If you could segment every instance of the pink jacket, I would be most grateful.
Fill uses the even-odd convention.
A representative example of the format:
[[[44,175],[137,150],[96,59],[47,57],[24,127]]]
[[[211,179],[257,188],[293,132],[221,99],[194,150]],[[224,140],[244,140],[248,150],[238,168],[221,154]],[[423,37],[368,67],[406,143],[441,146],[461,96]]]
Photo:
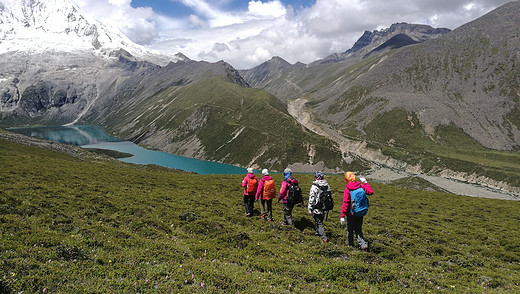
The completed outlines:
[[[245,177],[242,183],[242,187],[244,187],[244,195],[250,195],[247,192],[247,186],[249,182],[249,180],[255,178],[256,176],[254,174],[250,173],[248,173]],[[251,193],[253,196],[256,191],[254,192]]]
[[[288,180],[292,183],[298,184],[299,182],[297,179],[291,176],[287,179],[287,180],[283,181],[281,187],[279,195],[277,201],[278,199],[278,202],[283,199],[283,202],[281,203],[287,203],[287,198],[289,190],[288,188],[289,186]]]
[[[341,216],[342,218],[346,216],[347,215],[351,216],[350,209],[351,199],[350,190],[354,190],[359,188],[362,187],[364,191],[365,191],[367,195],[373,195],[373,191],[369,183],[363,184],[357,181],[355,182],[348,182],[344,191],[344,195],[342,207],[341,212]]]
[[[256,200],[259,200],[261,196],[262,198],[263,200],[263,194],[264,182],[267,180],[271,180],[272,178],[271,176],[267,175],[265,176],[263,176],[259,181],[259,183],[256,194]]]

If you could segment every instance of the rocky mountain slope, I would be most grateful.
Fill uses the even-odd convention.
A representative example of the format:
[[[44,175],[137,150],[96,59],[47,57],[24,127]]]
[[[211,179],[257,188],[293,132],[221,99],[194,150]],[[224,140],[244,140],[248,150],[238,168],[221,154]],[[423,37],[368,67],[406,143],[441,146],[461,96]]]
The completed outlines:
[[[256,67],[243,73],[247,82],[256,85],[285,100],[291,105],[299,105],[299,111],[293,115],[301,119],[307,113],[308,120],[318,125],[341,145],[345,138],[355,143],[344,148],[358,155],[395,168],[417,173],[427,172],[449,176],[459,173],[456,177],[462,180],[485,175],[518,183],[519,165],[510,166],[511,158],[517,158],[520,147],[520,67],[518,55],[520,26],[520,1],[513,1],[474,21],[428,41],[391,50],[373,51],[384,43],[374,45],[356,61],[338,58],[333,62],[317,62],[307,67],[269,73],[256,80],[249,79],[256,76]],[[500,158],[500,163],[483,158],[484,152],[490,157]],[[515,151],[493,155],[493,150]]]
[[[309,65],[312,65],[344,61],[354,62],[370,54],[374,51],[382,51],[383,48],[388,48],[384,44],[390,41],[394,45],[390,46],[394,49],[409,45],[415,43],[421,43],[433,39],[435,39],[450,32],[452,30],[445,28],[434,28],[428,25],[401,23],[396,23],[385,29],[370,31],[365,31],[363,35],[359,38],[351,48],[342,53],[334,54],[323,59],[314,62]]]
[[[374,121],[375,116],[386,113],[394,109],[402,109],[418,119],[419,123],[426,133],[431,134],[435,127],[453,125],[486,147],[499,150],[518,150],[520,146],[520,125],[518,121],[520,94],[520,61],[517,57],[520,40],[518,36],[520,29],[516,24],[520,22],[520,2],[516,1],[505,5],[486,15],[453,31],[445,36],[413,46],[409,46],[395,52],[377,56],[367,62],[364,67],[357,67],[355,74],[339,77],[331,87],[319,88],[308,96],[310,100],[321,101],[314,109],[317,114],[327,114],[327,120],[341,128],[358,129],[362,137],[364,127]]]
[[[266,65],[259,66],[243,73],[248,83],[257,85],[284,99],[305,97],[307,104],[320,119],[341,129],[357,130],[359,136],[367,135],[363,128],[377,116],[393,109],[402,109],[417,117],[423,129],[427,132],[440,125],[454,125],[486,147],[502,150],[514,150],[520,148],[519,100],[520,68],[517,49],[520,45],[518,36],[520,28],[516,25],[520,19],[520,2],[514,1],[499,8],[492,12],[445,35],[419,44],[380,54],[374,54],[355,63],[332,63],[282,71],[278,70],[262,75],[257,75]],[[346,52],[360,52],[359,49]]]

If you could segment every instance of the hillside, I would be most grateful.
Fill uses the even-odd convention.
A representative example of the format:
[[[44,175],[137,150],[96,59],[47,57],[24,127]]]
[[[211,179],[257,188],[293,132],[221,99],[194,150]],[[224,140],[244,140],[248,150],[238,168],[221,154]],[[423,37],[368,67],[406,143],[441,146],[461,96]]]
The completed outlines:
[[[341,170],[347,167],[337,146],[331,141],[313,133],[303,127],[287,113],[286,106],[275,97],[262,90],[248,88],[225,80],[225,76],[216,76],[205,80],[197,81],[185,86],[171,86],[135,103],[126,103],[117,107],[107,107],[118,111],[112,111],[111,115],[92,120],[100,123],[109,131],[123,138],[128,138],[141,145],[179,155],[243,166],[251,166],[258,169],[267,168],[280,171],[289,166],[300,171],[310,171],[316,169],[332,171]],[[363,160],[350,163],[357,168],[363,168]]]
[[[319,133],[326,133],[340,145],[346,141],[367,147],[362,149],[353,147],[351,152],[368,160],[385,165],[389,157],[397,161],[387,166],[417,174],[428,173],[475,183],[486,183],[497,188],[519,190],[520,166],[516,165],[520,143],[519,105],[520,74],[516,48],[520,48],[519,29],[520,1],[513,1],[476,20],[434,39],[378,54],[374,53],[356,62],[347,61],[327,63],[274,73],[261,87],[286,101],[298,110],[296,114],[322,129]],[[251,84],[255,83],[245,78]]]
[[[302,207],[295,207],[296,229],[279,226],[282,219],[281,204],[274,203],[274,222],[268,224],[257,217],[244,218],[240,183],[243,176],[199,176],[151,166],[136,166],[94,156],[74,157],[0,139],[0,154],[2,186],[0,190],[1,264],[0,293],[38,292],[61,293],[109,292],[210,293],[319,293],[370,292],[385,293],[414,292],[514,293],[519,291],[519,216],[520,202],[466,197],[449,194],[402,189],[372,182],[375,193],[371,198],[369,214],[365,218],[364,233],[370,244],[369,253],[346,247],[344,229],[339,224],[339,206],[345,181],[339,176],[328,176],[337,204],[324,225],[331,242],[324,244],[314,235],[313,222]],[[298,174],[303,190],[308,192],[311,182],[311,175]],[[282,175],[276,174],[274,179],[279,183]]]

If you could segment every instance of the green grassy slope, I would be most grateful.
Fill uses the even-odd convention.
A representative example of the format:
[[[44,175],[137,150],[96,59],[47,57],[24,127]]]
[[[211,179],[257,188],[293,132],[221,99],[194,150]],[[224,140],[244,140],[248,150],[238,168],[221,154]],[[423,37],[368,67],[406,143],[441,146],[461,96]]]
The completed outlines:
[[[413,164],[420,164],[426,172],[434,170],[450,169],[456,171],[487,177],[499,181],[503,181],[515,187],[520,187],[520,153],[511,151],[498,151],[485,148],[458,128],[452,125],[435,127],[435,131],[429,134],[425,132],[415,114],[399,109],[395,109],[377,116],[365,128],[367,134],[364,139],[370,140],[370,147],[380,149],[386,154],[400,160]]]
[[[107,119],[106,126],[111,132],[119,134],[122,138],[135,138],[139,141],[147,140],[173,143],[197,141],[204,150],[204,159],[212,160],[245,166],[255,159],[253,163],[259,166],[282,171],[287,165],[294,163],[324,162],[327,167],[345,169],[346,165],[341,158],[341,153],[334,143],[305,129],[287,113],[286,105],[265,91],[244,87],[225,81],[218,76],[183,87],[171,87],[160,92],[139,104],[122,107],[117,114]],[[183,145],[164,150],[171,153],[183,155],[187,148]],[[147,147],[162,148],[154,146]]]
[[[0,140],[0,258],[0,293],[131,293],[321,293],[369,292],[374,293],[514,293],[519,291],[520,271],[519,202],[465,197],[448,194],[404,189],[373,183],[375,195],[371,196],[371,208],[365,219],[364,233],[370,244],[370,252],[345,247],[345,229],[339,225],[339,209],[344,182],[340,176],[328,176],[337,205],[324,225],[331,241],[324,245],[314,234],[312,218],[300,207],[295,208],[296,229],[279,226],[282,219],[281,204],[274,203],[274,223],[263,222],[257,216],[246,219],[242,205],[241,176],[204,176],[175,172],[167,169],[131,165],[116,161],[72,158],[61,154]],[[305,192],[310,188],[311,175],[298,174]],[[274,175],[276,182],[280,183],[281,175]]]

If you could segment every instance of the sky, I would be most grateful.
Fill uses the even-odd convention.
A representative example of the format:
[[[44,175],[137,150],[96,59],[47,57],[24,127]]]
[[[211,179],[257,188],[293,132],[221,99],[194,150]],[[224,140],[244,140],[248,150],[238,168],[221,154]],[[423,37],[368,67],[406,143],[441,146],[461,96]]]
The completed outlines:
[[[213,62],[224,60],[237,69],[249,69],[275,56],[279,56],[291,63],[301,62],[310,63],[334,53],[347,51],[365,31],[381,30],[389,27],[394,23],[404,22],[429,25],[435,28],[445,28],[454,29],[487,13],[510,0],[372,0],[157,0],[73,0],[84,12],[106,24],[117,27],[135,43],[169,54],[181,53],[193,60],[202,60]]]

